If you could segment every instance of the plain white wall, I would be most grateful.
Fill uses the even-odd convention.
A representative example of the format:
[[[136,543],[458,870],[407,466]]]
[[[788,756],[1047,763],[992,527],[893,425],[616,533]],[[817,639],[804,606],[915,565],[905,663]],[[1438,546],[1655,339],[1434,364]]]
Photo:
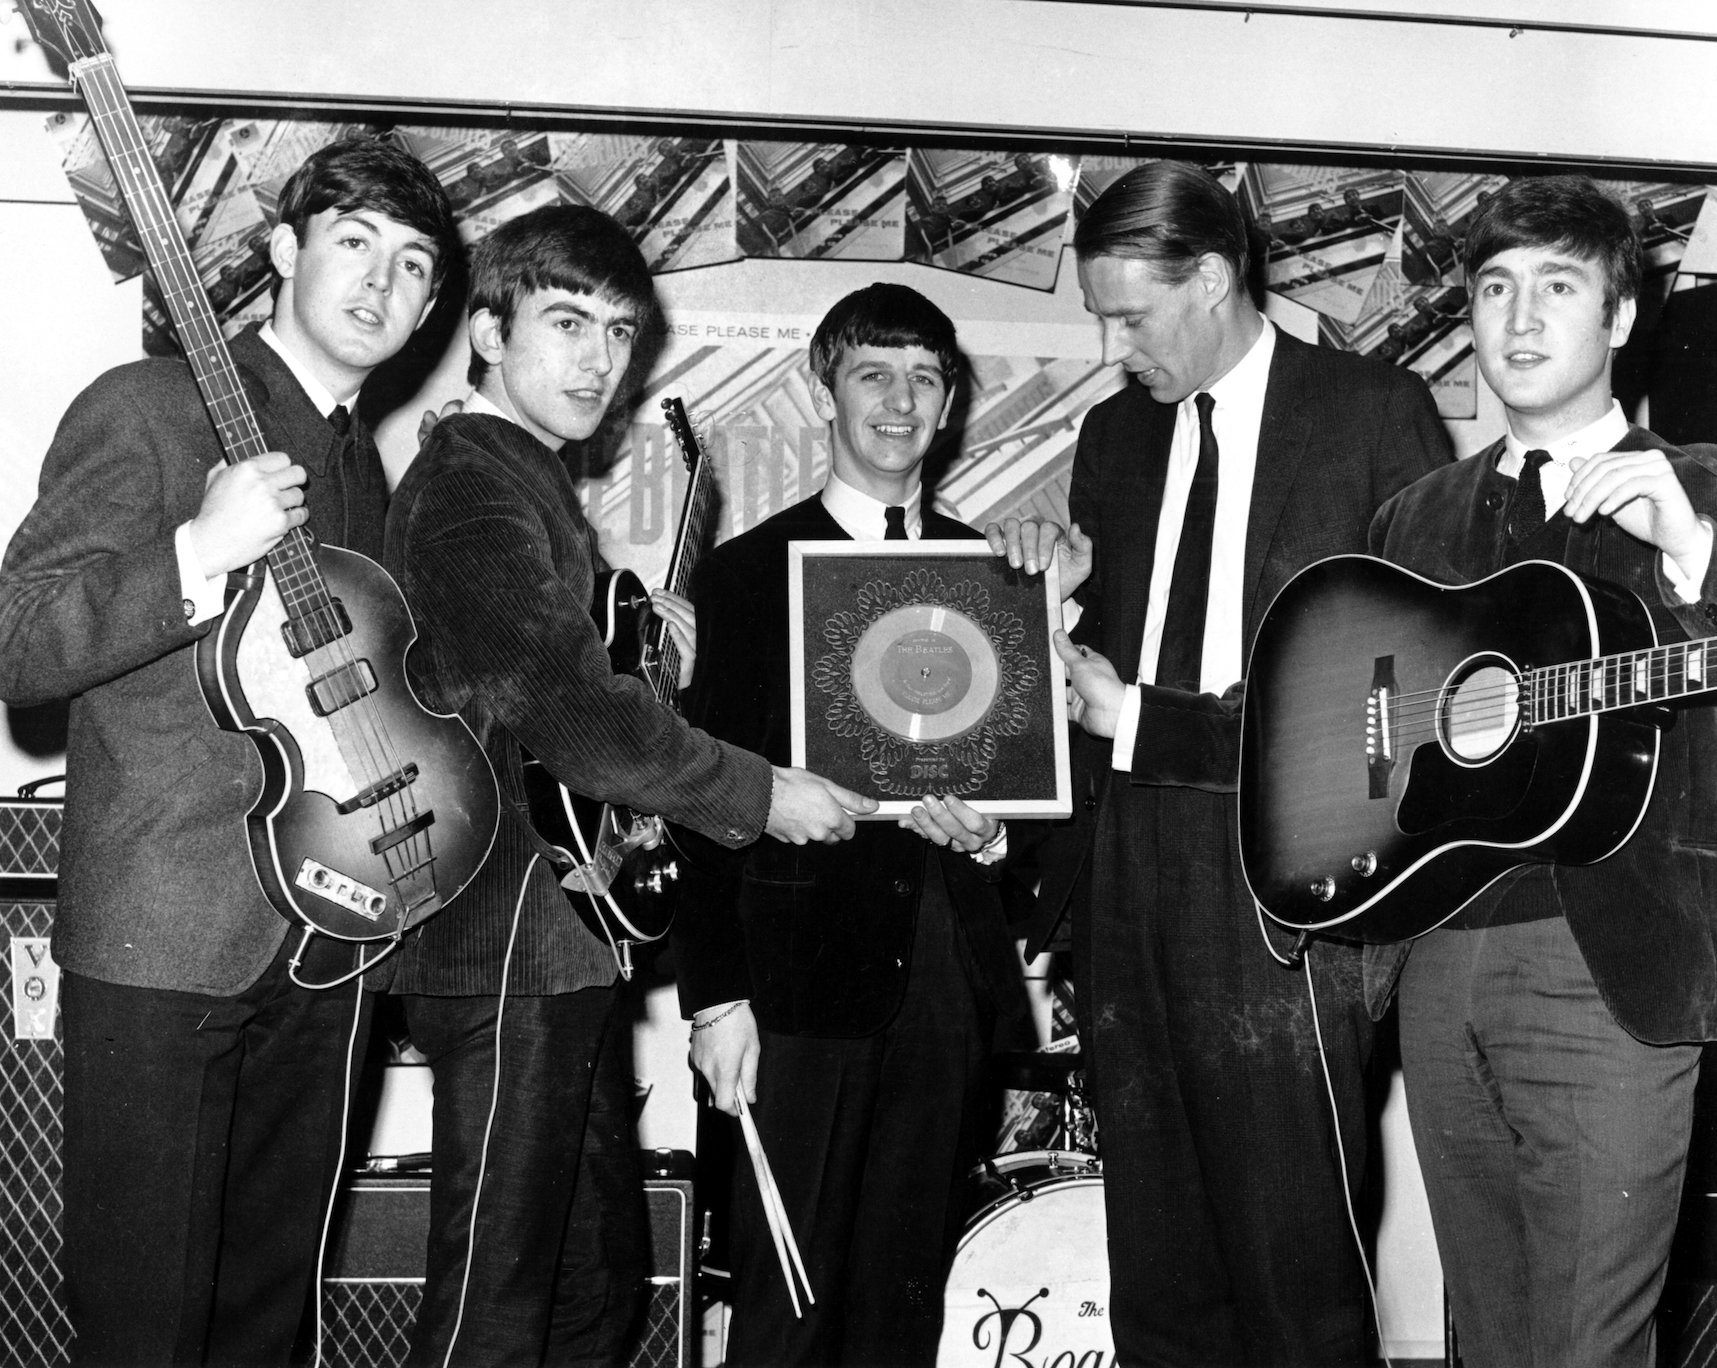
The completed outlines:
[[[1052,0],[719,0],[499,0],[458,6],[429,0],[103,0],[108,40],[133,88],[254,92],[692,113],[718,116],[1125,133],[1300,146],[1328,145],[1700,163],[1713,159],[1696,93],[1709,88],[1712,45],[1690,36],[1717,34],[1717,12],[1703,0],[1325,0],[1322,18],[1273,12],[1270,0],[1215,11],[1160,4],[1057,3]],[[53,80],[39,51],[0,42],[0,85]],[[1341,11],[1456,17],[1501,12],[1520,28],[1356,20]],[[1535,28],[1531,23],[1623,25],[1638,32],[1614,37]],[[0,10],[0,32],[22,36],[22,20]]]

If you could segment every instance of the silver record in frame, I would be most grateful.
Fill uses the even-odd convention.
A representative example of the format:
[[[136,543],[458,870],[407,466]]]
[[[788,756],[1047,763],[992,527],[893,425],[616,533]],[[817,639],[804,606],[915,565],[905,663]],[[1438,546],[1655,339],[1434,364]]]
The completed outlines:
[[[1032,577],[1011,569],[980,540],[899,542],[805,541],[789,545],[793,762],[879,800],[878,818],[896,818],[929,794],[958,796],[977,810],[999,817],[1066,816],[1071,810],[1064,670],[1049,641],[1062,619],[1056,567]]]

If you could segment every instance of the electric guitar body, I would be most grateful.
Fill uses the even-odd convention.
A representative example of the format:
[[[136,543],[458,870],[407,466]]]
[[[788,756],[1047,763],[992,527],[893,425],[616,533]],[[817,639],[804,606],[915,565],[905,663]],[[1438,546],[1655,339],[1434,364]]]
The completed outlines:
[[[682,854],[661,818],[581,795],[563,785],[528,753],[522,755],[524,792],[531,825],[546,842],[566,853],[568,869],[560,880],[570,902],[592,933],[612,947],[621,976],[632,977],[632,947],[665,937],[676,910]],[[679,655],[675,644],[651,610],[648,592],[634,573],[620,568],[597,576],[591,610],[616,674],[631,674],[643,680],[665,706],[677,706]],[[683,595],[705,540],[715,501],[707,460],[681,400],[668,397],[661,404],[689,472],[688,489],[665,579],[667,589]]]
[[[524,791],[532,825],[547,842],[567,852],[576,870],[573,882],[563,885],[574,908],[594,934],[609,944],[647,944],[667,935],[675,912],[680,855],[665,824],[656,817],[582,795],[564,786],[528,752],[522,757]],[[591,607],[615,673],[651,678],[646,663],[651,616],[647,589],[632,571],[618,568],[598,575]]]

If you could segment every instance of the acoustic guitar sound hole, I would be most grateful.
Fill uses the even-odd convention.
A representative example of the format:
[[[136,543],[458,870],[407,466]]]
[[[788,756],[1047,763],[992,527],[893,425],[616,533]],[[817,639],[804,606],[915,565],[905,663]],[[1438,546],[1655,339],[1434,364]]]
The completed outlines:
[[[1517,732],[1520,712],[1518,679],[1514,671],[1504,665],[1492,663],[1469,668],[1448,684],[1440,711],[1439,732],[1445,751],[1458,763],[1473,765],[1486,763],[1508,745]]]

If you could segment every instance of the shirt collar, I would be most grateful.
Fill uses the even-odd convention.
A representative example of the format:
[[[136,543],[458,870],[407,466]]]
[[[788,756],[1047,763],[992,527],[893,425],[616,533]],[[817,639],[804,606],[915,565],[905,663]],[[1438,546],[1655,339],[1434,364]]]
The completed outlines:
[[[1548,444],[1530,447],[1510,432],[1505,434],[1505,448],[1499,460],[1506,459],[1511,469],[1519,469],[1524,463],[1524,455],[1527,450],[1545,450],[1556,465],[1567,466],[1573,459],[1591,456],[1613,450],[1629,431],[1629,423],[1618,401],[1613,399],[1610,408],[1602,417],[1582,429]]]
[[[847,484],[831,473],[821,495],[824,508],[846,532],[856,540],[883,540],[886,532],[885,504]],[[922,529],[921,486],[915,486],[908,494],[904,503],[906,532],[909,539],[919,539]]]
[[[263,323],[258,332],[259,338],[276,353],[298,381],[308,397],[324,418],[328,417],[336,406],[344,405],[349,413],[354,411],[358,392],[356,388],[348,396],[336,397],[326,387],[286,345],[273,328],[271,320]]]
[[[1275,347],[1276,331],[1273,324],[1267,319],[1261,319],[1262,327],[1259,335],[1249,349],[1227,373],[1206,388],[1215,402],[1215,410],[1225,408],[1246,408],[1261,413]],[[1196,424],[1196,393],[1183,400],[1189,419]]]
[[[512,417],[491,401],[478,390],[473,387],[464,398],[462,404],[462,412],[473,415],[478,414],[502,418],[510,422],[517,422]]]

